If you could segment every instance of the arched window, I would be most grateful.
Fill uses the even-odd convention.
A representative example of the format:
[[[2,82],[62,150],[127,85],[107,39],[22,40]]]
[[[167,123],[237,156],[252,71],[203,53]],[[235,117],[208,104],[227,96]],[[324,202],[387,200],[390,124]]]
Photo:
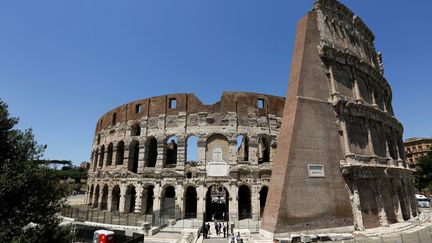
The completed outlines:
[[[139,142],[137,141],[132,141],[129,146],[129,151],[128,166],[128,170],[134,173],[137,173],[138,164],[139,154]]]
[[[169,218],[175,218],[175,196],[176,196],[174,187],[170,186],[168,186],[164,191],[162,194],[162,202],[161,213],[162,217]]]
[[[184,202],[185,204],[185,213],[184,218],[196,218],[197,216],[197,193],[195,187],[191,186],[190,186],[186,189],[184,197],[185,198]]]
[[[102,190],[102,196],[101,209],[103,210],[107,210],[108,198],[108,186],[106,185],[105,184]]]
[[[189,136],[187,140],[187,148],[186,146],[187,154],[187,160],[186,158],[187,163],[192,164],[197,163],[198,161],[198,137],[194,135],[190,136]]]
[[[117,148],[116,159],[115,165],[121,165],[123,164],[124,152],[124,143],[125,142],[121,141],[117,144]]]
[[[100,151],[99,164],[99,168],[102,168],[103,166],[104,157],[105,153],[105,147],[103,144]]]
[[[172,136],[168,138],[166,143],[165,146],[166,155],[165,160],[165,167],[175,167],[175,166],[177,162],[177,140],[176,136]]]
[[[124,212],[131,213],[133,213],[135,209],[136,199],[136,191],[134,186],[133,185],[129,185],[127,188],[125,198],[125,207]]]
[[[146,167],[155,167],[157,160],[157,153],[158,155],[157,148],[157,141],[154,137],[150,137],[146,142],[146,155],[145,157]]]
[[[237,137],[237,161],[241,162],[244,161],[249,161],[249,140],[247,136],[248,135],[240,135],[238,136]]]
[[[267,136],[261,135],[258,138],[258,152],[257,150],[258,163],[261,164],[265,162],[269,162],[270,160],[270,140]]]
[[[260,199],[260,217],[262,217],[265,207],[268,191],[268,187],[264,186],[264,188],[263,186],[259,193]]]
[[[110,143],[108,146],[107,154],[107,158],[106,165],[108,166],[112,165],[113,153],[113,143]]]
[[[140,124],[136,123],[138,124],[134,124],[131,128],[131,136],[140,136],[141,134],[141,129]]]

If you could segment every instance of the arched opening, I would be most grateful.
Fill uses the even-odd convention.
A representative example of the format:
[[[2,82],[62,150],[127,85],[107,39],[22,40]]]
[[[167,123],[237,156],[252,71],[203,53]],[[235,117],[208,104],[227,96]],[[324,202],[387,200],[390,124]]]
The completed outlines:
[[[125,142],[121,141],[117,144],[117,148],[116,159],[115,165],[121,165],[123,164],[124,152],[124,143]]]
[[[165,160],[165,164],[164,162],[165,167],[175,167],[175,166],[177,162],[177,140],[176,136],[172,136],[168,138],[166,143],[165,146],[165,151],[166,155]]]
[[[188,186],[185,192],[185,213],[184,218],[196,218],[197,216],[197,193],[195,187],[191,186]]]
[[[120,199],[120,187],[117,185],[113,187],[112,193],[112,197],[111,202],[112,204],[111,209],[113,211],[119,211]]]
[[[98,184],[95,189],[95,192],[92,206],[94,207],[92,208],[96,208],[98,207],[98,203],[100,191],[100,188]]]
[[[107,210],[108,198],[108,186],[106,185],[105,184],[102,190],[102,196],[101,209],[103,210]]]
[[[249,187],[245,185],[243,185],[239,187],[238,194],[238,206],[239,220],[243,219],[252,218],[251,211],[251,193]]]
[[[140,136],[141,134],[141,129],[140,124],[137,123],[137,124],[132,125],[131,130],[131,136]]]
[[[257,153],[258,163],[261,164],[265,162],[269,162],[270,160],[270,139],[267,137],[263,135],[260,135],[258,139],[258,149]]]
[[[133,185],[129,185],[127,188],[125,198],[125,209],[124,211],[128,213],[133,213],[135,209],[136,195],[136,191],[134,186]]]
[[[237,161],[240,162],[249,161],[249,140],[247,136],[248,135],[241,135],[237,136]]]
[[[139,142],[137,141],[132,141],[129,146],[129,151],[128,166],[128,170],[134,173],[137,173],[138,166],[139,152]]]
[[[93,199],[94,187],[92,184],[89,191],[89,198],[87,203],[88,205],[92,205],[93,203]]]
[[[364,183],[360,183],[359,187],[360,203],[363,220],[364,227],[368,229],[369,228],[375,228],[380,226],[380,223],[378,215],[378,207],[376,201],[376,195],[374,191],[367,185],[367,181],[362,182]]]
[[[144,214],[152,214],[153,212],[154,191],[154,186],[152,185],[148,185],[143,191],[143,203],[144,205],[142,207]]]
[[[97,148],[94,152],[93,161],[93,171],[96,171],[98,163],[99,150]]]
[[[107,154],[107,159],[106,164],[107,166],[111,166],[112,165],[113,153],[113,143],[111,143],[108,145]]]
[[[393,195],[392,191],[388,185],[387,183],[381,185],[381,194],[384,204],[384,208],[387,218],[389,224],[397,223],[397,220],[395,211],[395,207],[393,201]]]
[[[176,196],[174,187],[170,186],[168,186],[164,191],[162,195],[163,198],[162,199],[161,216],[165,218],[175,218],[175,196]]]
[[[102,168],[103,166],[104,157],[105,153],[105,147],[103,144],[101,147],[99,159],[99,168]]]
[[[146,163],[146,167],[155,167],[157,160],[157,142],[156,138],[152,137],[151,137],[147,140],[146,145],[146,160],[145,158]]]
[[[220,185],[213,185],[208,188],[206,195],[206,204],[205,217],[206,221],[221,220],[228,220],[229,218],[228,211],[229,213],[229,195],[228,191],[224,186]]]
[[[262,187],[262,188],[259,193],[260,199],[260,218],[262,217],[265,207],[268,191],[268,187],[264,187],[266,186]]]
[[[187,140],[187,145],[186,149],[187,155],[186,163],[193,164],[197,163],[198,161],[198,137],[194,135],[190,136],[189,136]]]
[[[407,205],[406,200],[406,195],[403,189],[399,184],[398,187],[398,196],[401,208],[402,215],[404,220],[406,221],[406,220],[410,219],[410,212],[409,205]]]

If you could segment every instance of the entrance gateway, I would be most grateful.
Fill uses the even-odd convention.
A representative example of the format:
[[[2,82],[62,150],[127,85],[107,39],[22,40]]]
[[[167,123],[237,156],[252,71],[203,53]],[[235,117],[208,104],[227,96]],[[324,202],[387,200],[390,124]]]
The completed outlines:
[[[229,195],[228,191],[224,186],[220,185],[213,185],[209,187],[206,196],[206,200],[205,221],[221,220],[226,221],[229,219],[228,211],[229,213]]]

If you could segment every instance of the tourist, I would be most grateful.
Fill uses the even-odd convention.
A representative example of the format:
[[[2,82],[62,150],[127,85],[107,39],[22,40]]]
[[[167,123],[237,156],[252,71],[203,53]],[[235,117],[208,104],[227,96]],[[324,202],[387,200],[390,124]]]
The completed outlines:
[[[225,223],[222,224],[223,230],[223,237],[225,238],[226,237],[226,233],[227,229],[226,228]]]

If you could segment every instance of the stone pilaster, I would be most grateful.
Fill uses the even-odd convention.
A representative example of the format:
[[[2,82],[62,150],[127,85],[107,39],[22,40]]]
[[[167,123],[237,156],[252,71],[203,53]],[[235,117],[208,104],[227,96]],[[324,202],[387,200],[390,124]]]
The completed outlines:
[[[139,185],[134,189],[136,190],[135,199],[135,205],[134,212],[137,213],[141,213],[142,209],[142,195],[143,189],[141,185]]]
[[[146,148],[144,141],[140,141],[139,144],[138,164],[137,173],[143,173],[144,167],[145,167],[145,163],[144,158],[145,158]]]
[[[120,189],[120,197],[119,208],[119,212],[124,213],[125,211],[126,192],[127,189],[126,186],[121,186]]]
[[[382,226],[386,226],[390,223],[388,223],[387,215],[385,211],[385,207],[384,198],[382,194],[380,186],[383,182],[380,181],[382,180],[376,179],[374,181],[373,179],[374,186],[376,189],[376,196],[377,206],[379,211],[378,215],[380,223]]]

